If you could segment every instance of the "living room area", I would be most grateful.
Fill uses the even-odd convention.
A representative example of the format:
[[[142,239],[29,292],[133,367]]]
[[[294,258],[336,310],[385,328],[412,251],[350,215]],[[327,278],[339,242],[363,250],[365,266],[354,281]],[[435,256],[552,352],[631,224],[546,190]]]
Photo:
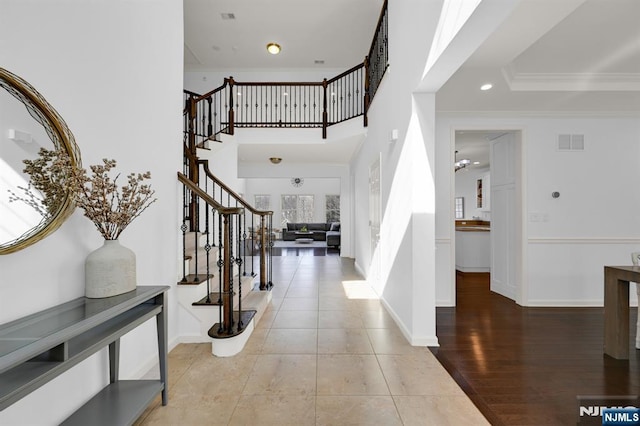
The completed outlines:
[[[274,255],[324,255],[328,254],[339,255],[341,243],[341,225],[340,221],[341,205],[341,191],[340,178],[325,177],[327,178],[293,176],[289,178],[248,178],[244,180],[245,190],[244,198],[255,205],[257,209],[273,211],[272,236],[274,240]]]

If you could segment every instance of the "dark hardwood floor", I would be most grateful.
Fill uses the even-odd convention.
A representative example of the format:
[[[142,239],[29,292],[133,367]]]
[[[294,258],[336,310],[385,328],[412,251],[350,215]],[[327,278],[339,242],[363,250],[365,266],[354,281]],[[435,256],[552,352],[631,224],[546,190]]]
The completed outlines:
[[[640,350],[635,349],[635,325],[638,309],[631,309],[630,328],[630,360],[617,360],[603,355],[604,308],[526,308],[489,290],[489,274],[458,274],[457,278],[457,306],[453,308],[437,308],[437,334],[441,347],[431,349],[438,359],[487,418],[494,425],[575,425],[578,420],[578,396],[594,396],[640,395]]]

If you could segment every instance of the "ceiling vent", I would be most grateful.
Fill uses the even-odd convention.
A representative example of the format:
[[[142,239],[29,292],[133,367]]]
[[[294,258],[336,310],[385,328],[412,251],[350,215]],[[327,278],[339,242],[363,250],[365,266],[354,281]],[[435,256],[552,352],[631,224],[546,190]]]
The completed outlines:
[[[558,137],[558,151],[584,151],[584,134],[559,134]]]
[[[221,16],[223,20],[235,20],[235,14],[233,13],[221,13]]]

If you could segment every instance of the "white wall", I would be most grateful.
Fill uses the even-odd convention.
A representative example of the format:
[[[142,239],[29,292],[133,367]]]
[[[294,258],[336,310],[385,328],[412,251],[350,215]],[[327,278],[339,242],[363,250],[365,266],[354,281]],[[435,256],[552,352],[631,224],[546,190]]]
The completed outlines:
[[[387,307],[410,342],[419,345],[437,345],[435,334],[435,260],[434,243],[433,119],[435,107],[433,94],[413,94],[422,78],[432,37],[442,2],[389,2],[389,67],[369,110],[369,125],[367,137],[357,158],[352,164],[355,186],[355,208],[356,264],[370,279]],[[381,156],[381,175],[382,218],[380,240],[377,252],[371,253],[368,221],[369,213],[369,166]],[[392,143],[390,136],[393,129],[398,129],[398,140]]]
[[[281,195],[314,195],[314,215],[313,222],[318,223],[326,223],[325,195],[340,195],[340,179],[336,178],[304,178],[304,182],[302,186],[298,187],[292,186],[290,178],[264,178],[262,179],[246,179],[246,200],[253,204],[255,195],[271,195],[271,203],[270,210],[274,211],[273,218],[273,224],[274,228],[283,228],[282,222]]]
[[[453,152],[452,129],[521,129],[523,138],[524,201],[523,210],[524,232],[524,249],[523,304],[533,306],[541,305],[558,306],[603,306],[603,266],[630,264],[630,253],[640,248],[640,198],[635,195],[640,177],[640,122],[637,117],[579,116],[553,117],[509,116],[489,118],[472,118],[468,115],[438,114],[437,126],[438,171],[437,180],[438,200],[452,199],[449,187],[439,182],[449,182],[453,172],[443,154]],[[438,205],[437,234],[443,245],[451,236],[452,202]],[[582,152],[561,152],[557,150],[558,134],[584,134],[586,149]],[[454,281],[444,279],[438,282],[440,295],[449,295]],[[559,199],[551,196],[553,191],[561,192]]]
[[[0,65],[29,81],[63,117],[76,137],[84,165],[95,164],[105,157],[117,159],[119,169],[125,173],[149,170],[158,200],[122,234],[121,242],[136,252],[138,284],[143,285],[174,285],[177,279],[179,194],[175,173],[181,169],[182,51],[182,2],[174,0],[159,0],[152,2],[114,2],[107,0],[83,1],[3,0],[0,18]],[[0,324],[83,295],[83,263],[87,254],[102,245],[102,239],[90,221],[77,211],[58,231],[36,244],[21,251],[0,257]],[[106,351],[102,351],[0,413],[0,424],[58,424],[108,382]],[[121,378],[133,377],[156,359],[155,321],[150,321],[127,335],[121,341]],[[176,338],[175,300],[170,291],[169,332],[170,340]]]

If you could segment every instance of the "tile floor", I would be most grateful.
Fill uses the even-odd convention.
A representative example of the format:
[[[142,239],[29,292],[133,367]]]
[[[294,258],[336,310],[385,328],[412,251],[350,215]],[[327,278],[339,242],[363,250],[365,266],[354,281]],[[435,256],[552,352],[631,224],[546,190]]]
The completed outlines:
[[[333,256],[274,256],[274,282],[272,306],[266,311],[242,353],[230,358],[217,358],[211,355],[211,344],[180,344],[169,355],[169,405],[162,407],[158,399],[138,420],[137,425],[436,425],[474,425],[489,424],[427,348],[410,346],[381,304],[360,280],[352,260]]]

